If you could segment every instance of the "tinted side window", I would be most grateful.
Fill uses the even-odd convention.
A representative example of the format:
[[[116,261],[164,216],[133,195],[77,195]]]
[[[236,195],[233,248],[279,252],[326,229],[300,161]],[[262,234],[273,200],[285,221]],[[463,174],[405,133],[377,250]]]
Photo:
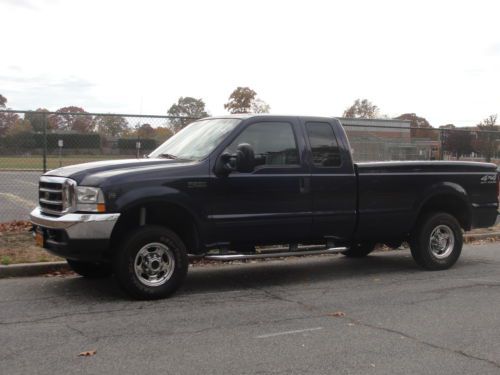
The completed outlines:
[[[315,166],[324,167],[335,167],[341,165],[341,158],[338,143],[332,128],[330,124],[321,122],[308,122],[306,125],[307,131],[311,146],[313,158],[313,162]]]
[[[253,148],[256,156],[261,154],[265,159],[265,165],[295,165],[299,164],[298,150],[291,124],[278,122],[263,122],[250,125],[236,138],[228,148],[229,152],[234,153],[238,145],[242,143],[249,143]]]

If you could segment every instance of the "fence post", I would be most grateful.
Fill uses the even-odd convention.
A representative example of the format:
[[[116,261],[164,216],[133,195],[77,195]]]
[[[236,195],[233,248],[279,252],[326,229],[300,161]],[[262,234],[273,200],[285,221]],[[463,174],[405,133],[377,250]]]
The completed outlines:
[[[441,129],[439,132],[440,147],[439,154],[439,160],[444,160],[444,129]]]
[[[42,116],[43,130],[43,172],[45,173],[47,170],[47,120],[46,115],[44,112]]]

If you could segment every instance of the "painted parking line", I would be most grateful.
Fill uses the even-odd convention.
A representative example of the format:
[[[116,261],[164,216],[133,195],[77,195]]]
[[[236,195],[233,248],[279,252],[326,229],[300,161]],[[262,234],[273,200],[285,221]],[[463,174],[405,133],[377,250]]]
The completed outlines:
[[[32,208],[36,206],[36,202],[22,198],[14,194],[8,193],[0,193],[0,198],[4,198],[9,201],[20,206],[28,208]]]
[[[322,327],[316,327],[312,328],[297,330],[286,331],[269,334],[262,335],[258,336],[255,337],[259,339],[273,337],[284,335],[295,334],[313,331],[321,330],[324,328]]]
[[[17,179],[16,180],[15,178],[11,180],[24,184],[25,184],[36,187],[38,187],[38,183],[36,183],[29,181]]]
[[[485,278],[468,278],[466,280],[478,283],[493,284],[500,284],[500,280]]]

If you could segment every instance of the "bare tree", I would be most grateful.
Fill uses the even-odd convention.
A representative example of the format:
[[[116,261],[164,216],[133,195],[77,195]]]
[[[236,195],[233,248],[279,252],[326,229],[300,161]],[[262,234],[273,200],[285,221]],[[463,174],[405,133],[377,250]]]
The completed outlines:
[[[86,112],[83,108],[73,106],[69,106],[58,109],[55,114],[49,116],[49,127],[59,130],[70,130],[82,133],[87,133],[93,131],[94,127],[93,117]]]
[[[496,154],[497,140],[500,139],[500,132],[499,126],[496,125],[497,118],[497,114],[492,114],[478,124],[478,128],[480,131],[477,144],[478,150],[485,158],[487,162],[490,162],[492,157]]]
[[[94,118],[94,124],[98,132],[101,134],[113,137],[123,136],[130,130],[129,125],[127,121],[124,117],[117,115],[99,115]]]
[[[352,118],[373,119],[379,117],[379,108],[375,105],[366,99],[356,99],[354,103],[343,112],[343,117],[348,118]]]
[[[187,118],[174,118],[170,119],[170,123],[172,126],[174,131],[176,132],[180,130],[191,122],[197,118],[201,118],[209,116],[209,115],[205,108],[205,102],[201,99],[196,99],[192,97],[180,97],[177,103],[172,104],[168,111],[168,116],[183,117],[189,117]]]
[[[470,131],[460,130],[456,129],[453,125],[448,125],[449,128],[441,130],[443,146],[444,150],[456,155],[457,159],[464,155],[468,155],[473,152],[473,148],[472,143],[473,139],[472,135]]]
[[[425,138],[436,139],[439,137],[439,133],[436,131],[434,129],[427,120],[423,117],[418,116],[414,113],[406,113],[394,118],[400,120],[405,120],[410,121],[411,133],[411,138]]]
[[[252,113],[269,113],[270,111],[270,105],[263,101],[262,99],[257,98],[252,102],[251,109]]]
[[[38,108],[37,110],[33,112],[29,112],[25,113],[25,119],[28,120],[32,127],[35,132],[43,132],[45,126],[47,126],[47,129],[50,129],[50,124],[47,120],[47,114],[48,110],[44,108]]]
[[[269,113],[270,109],[269,105],[261,99],[257,97],[257,93],[253,90],[248,87],[237,87],[231,94],[228,102],[224,106],[225,109],[234,114],[243,113]]]

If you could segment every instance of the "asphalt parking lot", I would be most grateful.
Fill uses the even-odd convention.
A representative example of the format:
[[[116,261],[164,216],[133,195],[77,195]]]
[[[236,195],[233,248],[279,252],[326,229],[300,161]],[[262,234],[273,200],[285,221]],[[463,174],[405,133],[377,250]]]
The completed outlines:
[[[37,205],[38,180],[42,172],[13,171],[14,172],[0,171],[0,222],[7,222],[15,220],[28,220],[30,211]]]
[[[486,245],[466,246],[460,262],[449,271],[425,272],[416,268],[409,254],[403,251],[378,253],[361,260],[348,259],[341,256],[328,256],[235,265],[202,266],[191,269],[186,284],[178,294],[168,300],[141,302],[126,299],[111,280],[91,281],[75,276],[22,278],[0,280],[0,360],[2,374],[121,374],[125,373],[212,374],[500,374],[500,244],[492,243]],[[96,350],[96,355],[79,358],[79,352]]]

